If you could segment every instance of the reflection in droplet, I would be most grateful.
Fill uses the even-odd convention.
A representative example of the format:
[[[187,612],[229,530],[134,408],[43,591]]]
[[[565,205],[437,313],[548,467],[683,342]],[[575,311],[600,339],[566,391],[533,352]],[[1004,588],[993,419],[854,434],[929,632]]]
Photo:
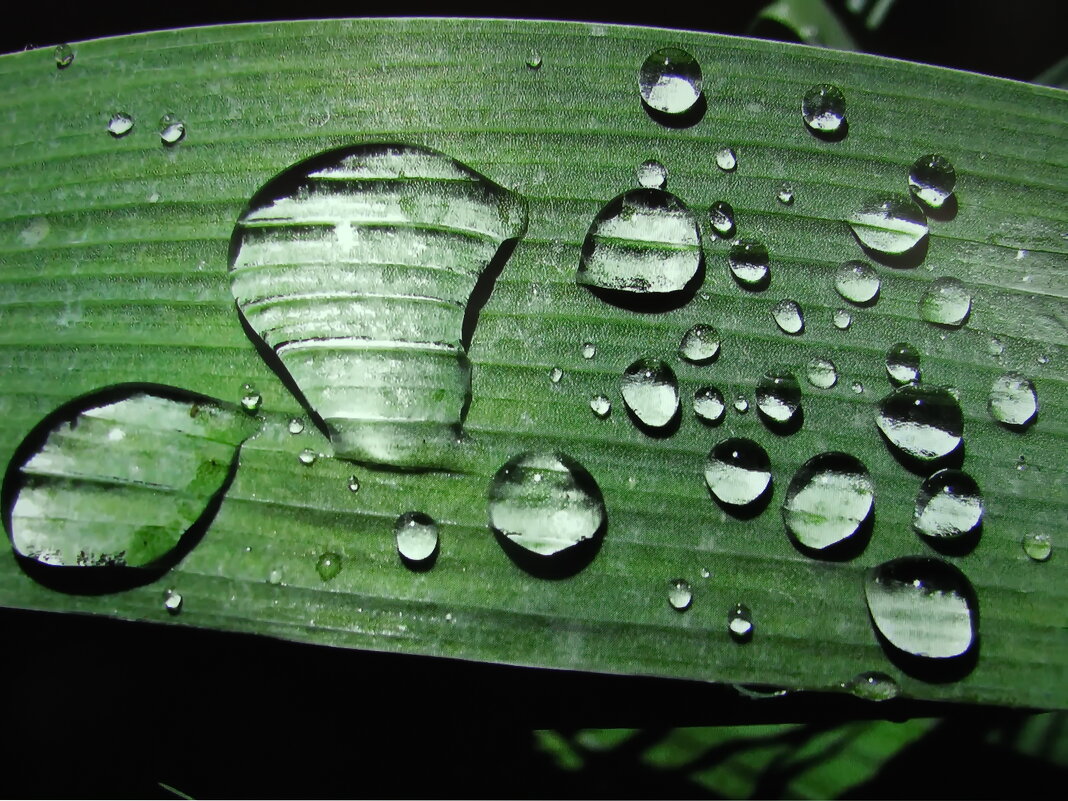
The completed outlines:
[[[720,346],[720,336],[718,330],[713,326],[706,324],[696,324],[685,333],[680,343],[679,354],[684,360],[697,364],[705,364],[715,359],[719,352]]]
[[[752,636],[754,627],[751,610],[745,605],[739,603],[732,607],[727,614],[728,630],[731,636],[735,641],[742,642],[749,640]]]
[[[921,298],[919,304],[920,315],[923,320],[935,324],[953,327],[960,327],[969,316],[971,308],[971,294],[960,280],[952,277],[943,277],[933,281]]]
[[[318,557],[316,564],[316,570],[322,581],[326,582],[331,580],[339,574],[342,568],[342,558],[339,554],[332,552],[325,552]]]
[[[589,405],[594,414],[599,418],[604,419],[610,415],[612,407],[610,399],[604,395],[598,395],[591,398]]]
[[[808,364],[807,379],[811,385],[820,389],[830,389],[837,383],[838,379],[837,369],[834,363],[828,359],[820,358],[813,358]]]
[[[622,377],[621,389],[624,402],[640,423],[651,428],[661,428],[668,425],[675,417],[679,408],[679,395],[677,378],[671,368],[661,360],[653,359],[640,359],[627,368]]]
[[[842,298],[852,303],[860,304],[869,303],[877,297],[881,287],[881,279],[873,266],[867,262],[858,260],[851,260],[840,265],[835,274],[835,288]]]
[[[770,269],[768,252],[765,246],[758,242],[750,240],[741,240],[732,246],[728,256],[728,264],[735,279],[742,285],[748,288],[760,287],[767,279]]]
[[[1052,554],[1052,540],[1048,533],[1040,532],[1042,533],[1030,533],[1024,536],[1022,540],[1022,547],[1026,555],[1034,561],[1040,562],[1044,562],[1049,560]]]
[[[695,391],[693,405],[695,415],[702,421],[711,424],[718,424],[723,418],[726,407],[722,393],[716,387],[706,386]]]
[[[888,349],[885,359],[885,365],[887,373],[892,383],[899,386],[920,381],[920,352],[907,342],[899,342],[894,344]]]
[[[868,202],[847,221],[861,244],[873,251],[888,255],[899,255],[907,252],[920,243],[928,234],[927,220],[922,210],[911,200],[902,196],[892,196]]]
[[[791,420],[801,408],[801,391],[799,383],[793,373],[781,368],[776,368],[765,373],[758,382],[756,388],[756,399],[758,410],[767,418],[776,423],[785,423]]]
[[[684,611],[690,608],[693,596],[691,585],[684,579],[673,579],[669,584],[668,593],[668,601],[672,608],[678,611]]]
[[[664,48],[649,55],[641,67],[638,78],[640,94],[644,103],[656,111],[672,115],[684,114],[694,107],[703,92],[702,70],[699,63],[690,53],[679,48]]]
[[[721,502],[733,506],[745,506],[759,499],[767,490],[772,480],[770,460],[766,451],[757,443],[749,439],[731,438],[718,443],[709,453],[705,467],[705,479],[710,490]]]
[[[771,313],[776,324],[783,332],[792,335],[800,334],[804,328],[803,314],[800,305],[792,299],[783,299],[772,307]]]
[[[821,550],[838,544],[854,536],[872,512],[874,501],[874,485],[865,466],[853,456],[838,452],[830,452],[815,456],[799,468],[790,482],[782,508],[783,519],[788,531],[802,545],[810,549]]]
[[[908,176],[908,185],[913,194],[931,208],[941,208],[953,192],[956,179],[955,169],[948,159],[938,154],[930,154],[921,157],[911,167]]]
[[[421,512],[409,511],[399,516],[395,522],[394,529],[397,551],[408,562],[416,564],[424,563],[436,553],[439,545],[438,525],[431,517]]]
[[[727,238],[733,235],[735,231],[735,215],[733,207],[725,201],[716,201],[710,206],[709,213],[709,222],[715,233],[721,237]]]
[[[649,160],[642,163],[637,169],[637,182],[641,187],[653,189],[660,189],[665,186],[667,179],[667,171],[663,164],[655,160]]]
[[[913,527],[919,534],[935,539],[951,539],[963,537],[975,531],[982,521],[984,506],[979,487],[971,476],[958,469],[943,469],[934,473],[923,482],[916,500]]]
[[[130,115],[124,112],[116,112],[110,119],[107,126],[108,133],[117,138],[124,136],[134,127],[134,120]]]
[[[909,384],[893,391],[880,402],[876,422],[878,427],[891,443],[906,454],[922,461],[931,461],[945,456],[952,452],[960,445],[963,432],[963,418],[958,401],[947,389]]]
[[[877,672],[867,672],[858,675],[843,685],[852,695],[865,700],[878,702],[890,700],[897,697],[900,692],[900,688],[896,681],[885,673]]]
[[[816,134],[832,134],[838,132],[845,122],[846,102],[843,92],[837,87],[829,84],[821,84],[812,87],[806,91],[802,99],[802,116],[807,127]]]
[[[715,159],[717,166],[722,170],[728,172],[735,170],[737,166],[737,157],[734,150],[729,147],[724,147],[716,152]]]
[[[999,422],[1011,427],[1022,427],[1032,422],[1037,414],[1038,404],[1036,391],[1032,381],[1019,373],[1007,373],[996,379],[989,393],[988,408],[992,417]]]

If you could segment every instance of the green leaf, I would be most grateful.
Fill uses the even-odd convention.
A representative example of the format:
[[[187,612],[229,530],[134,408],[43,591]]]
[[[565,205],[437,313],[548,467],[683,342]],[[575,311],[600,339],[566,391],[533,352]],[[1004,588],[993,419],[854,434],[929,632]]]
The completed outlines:
[[[261,432],[243,445],[235,477],[203,538],[181,563],[153,584],[101,596],[66,595],[36,581],[12,558],[0,561],[0,605],[186,624],[340,646],[528,665],[833,690],[866,670],[888,673],[909,697],[1056,708],[1068,705],[1063,523],[1068,504],[1066,459],[1066,94],[1057,90],[861,55],[721,36],[585,24],[440,20],[352,20],[189,29],[74,44],[74,62],[59,70],[50,50],[0,56],[0,167],[6,179],[0,194],[0,435],[5,465],[38,421],[77,395],[127,382],[161,383],[234,403],[248,381],[262,392]],[[256,192],[285,169],[329,149],[376,143],[411,145],[439,152],[525,199],[529,224],[507,257],[470,338],[471,398],[451,470],[404,472],[340,460],[252,330],[242,327],[227,271],[233,226]],[[864,600],[864,571],[897,557],[935,555],[910,525],[922,476],[894,458],[873,422],[877,401],[889,392],[884,353],[901,340],[921,351],[924,382],[957,389],[964,418],[965,469],[982,488],[986,512],[977,548],[945,557],[966,574],[978,597],[980,642],[972,665],[941,682],[888,655],[873,632]],[[635,168],[649,158],[667,167],[669,187],[702,225],[704,283],[687,304],[653,313],[616,306],[575,281],[586,233],[607,202],[635,186]],[[608,524],[583,569],[552,578],[509,555],[487,526],[488,485],[499,468],[520,452],[560,450],[584,466],[603,494]],[[866,258],[845,221],[873,197],[906,193],[909,165],[931,152],[946,155],[956,168],[956,212],[933,214],[921,263],[878,264],[882,290],[875,305],[851,307],[852,327],[835,328],[834,270],[846,259]],[[877,493],[870,543],[851,558],[823,560],[793,547],[777,511],[792,476],[810,458],[824,451],[847,451],[866,466]],[[782,364],[802,378],[814,357],[833,360],[840,378],[829,391],[803,386],[804,425],[794,433],[768,430],[754,410],[710,428],[694,420],[688,399],[705,383],[750,399],[763,372]],[[710,499],[702,471],[711,446],[734,435],[758,440],[770,454],[774,481],[770,507],[750,520],[729,514]],[[674,124],[642,108],[636,74],[648,55],[663,47],[684,47],[702,63],[707,111]],[[623,371],[640,357],[667,360],[677,374],[684,404],[677,432],[653,437],[629,421],[619,393]],[[745,291],[726,272],[727,245],[704,222],[718,199],[733,204],[739,236],[760,240],[771,253],[772,282],[764,291]],[[1034,425],[1016,431],[995,423],[985,408],[991,385],[1008,370],[1033,379],[1041,406]],[[848,135],[838,141],[813,137],[798,114],[803,92],[822,82],[838,85],[847,96]],[[431,515],[440,530],[440,555],[431,570],[413,571],[396,554],[392,524],[408,510]],[[961,279],[973,294],[971,315],[959,330],[920,321],[919,297],[943,275]],[[704,367],[675,360],[680,338],[696,322],[716,325],[723,340],[718,360]],[[788,337],[772,323],[771,308],[788,297],[805,310],[804,333]],[[740,601],[752,610],[755,629],[748,643],[731,640],[725,616]],[[667,604],[668,583],[681,576],[693,585],[693,603],[683,614]],[[1022,552],[1022,537],[1048,532],[1054,557],[1038,563]],[[169,112],[185,123],[184,139],[164,145],[157,122]],[[322,554],[340,554],[341,572],[324,582],[315,568]],[[133,116],[134,129],[116,138],[105,127],[118,111]],[[721,172],[712,155],[726,144],[738,153],[734,172]],[[173,617],[159,600],[164,586],[182,593],[182,612]],[[615,407],[602,421],[588,407],[593,396],[606,395]],[[792,205],[775,200],[783,181],[794,187]]]

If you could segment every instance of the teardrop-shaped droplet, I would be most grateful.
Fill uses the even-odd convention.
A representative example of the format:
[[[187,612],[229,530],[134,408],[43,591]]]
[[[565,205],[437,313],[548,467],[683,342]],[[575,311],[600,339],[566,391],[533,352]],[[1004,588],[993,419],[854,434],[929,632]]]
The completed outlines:
[[[885,359],[885,367],[891,382],[898,386],[918,382],[920,378],[920,353],[915,347],[905,342],[894,343],[888,350]]]
[[[435,555],[439,546],[439,535],[437,523],[429,516],[421,512],[409,511],[399,516],[395,522],[394,529],[397,551],[406,562],[417,565],[425,563]]]
[[[768,489],[772,480],[770,460],[764,448],[752,440],[743,438],[733,438],[718,443],[709,453],[705,467],[705,478],[710,491],[723,503],[732,506],[747,506],[761,497]]]
[[[952,452],[960,445],[963,432],[963,416],[957,399],[945,388],[920,386],[911,384],[898,388],[880,401],[876,421],[877,425],[889,442],[908,455],[923,461],[936,460]]]
[[[1021,542],[1023,550],[1028,557],[1034,561],[1040,562],[1044,562],[1049,560],[1052,554],[1052,540],[1048,533],[1040,532],[1038,533],[1030,533],[1024,536]]]
[[[354,493],[358,492],[361,486],[360,482],[357,476],[354,474],[349,477],[347,484],[349,491]]]
[[[996,379],[991,388],[988,400],[988,409],[993,418],[1004,425],[1012,427],[1022,427],[1031,423],[1037,414],[1038,404],[1036,391],[1032,381],[1019,373],[1007,373]]]
[[[720,336],[718,330],[713,326],[706,324],[697,324],[692,327],[684,334],[679,347],[679,355],[685,360],[695,364],[705,364],[711,362],[717,357],[720,347]]]
[[[832,361],[822,358],[814,358],[809,362],[807,376],[808,381],[811,385],[820,389],[830,389],[838,382],[838,375],[836,366]]]
[[[941,208],[952,194],[955,186],[956,174],[953,165],[944,156],[937,154],[930,154],[921,157],[910,168],[908,176],[908,186],[915,196],[931,208]]]
[[[612,404],[609,398],[604,395],[597,395],[590,399],[590,407],[592,411],[598,418],[603,419],[607,418],[611,414]]]
[[[596,536],[605,524],[606,514],[602,495],[593,477],[576,461],[561,453],[524,453],[508,461],[494,476],[489,491],[489,521],[494,529],[517,545],[537,555],[551,556]]]
[[[679,578],[671,581],[668,588],[668,601],[672,608],[680,612],[689,609],[692,603],[693,595],[691,585],[684,579]]]
[[[769,255],[765,246],[758,242],[750,240],[741,240],[732,246],[728,256],[728,264],[732,274],[739,284],[747,288],[759,288],[768,282],[770,271]]]
[[[776,198],[779,203],[783,205],[792,205],[795,199],[795,192],[792,184],[783,182],[779,187],[776,194]]]
[[[907,252],[920,243],[928,234],[927,220],[922,210],[911,200],[902,196],[891,196],[867,203],[848,220],[849,224],[860,243],[872,251],[888,255],[899,255]]]
[[[738,162],[735,151],[729,147],[723,147],[716,152],[715,159],[717,166],[722,170],[726,172],[730,172],[735,170]]]
[[[703,90],[702,70],[697,60],[687,51],[674,47],[658,50],[649,55],[641,67],[638,78],[639,90],[643,102],[653,110],[671,115],[679,115],[690,111],[699,100]]]
[[[960,470],[954,469],[943,469],[934,473],[923,482],[916,500],[913,527],[921,535],[935,539],[956,539],[970,534],[980,526],[984,512],[984,505],[980,489],[972,477]]]
[[[637,170],[637,181],[640,187],[655,189],[663,189],[667,180],[667,171],[663,164],[655,160],[647,160],[640,165]]]
[[[73,63],[75,56],[73,49],[68,44],[64,43],[56,46],[54,53],[55,62],[58,69],[65,69]]]
[[[124,112],[116,112],[110,119],[107,126],[107,132],[116,138],[124,137],[134,126],[134,120],[130,115]]]
[[[835,275],[835,288],[842,298],[852,303],[859,304],[869,303],[875,299],[879,293],[881,286],[881,279],[873,266],[867,262],[859,260],[851,260],[840,265]]]
[[[961,281],[952,277],[944,277],[934,280],[924,293],[919,302],[920,317],[927,322],[950,327],[960,327],[967,319],[971,310],[971,294]]]
[[[732,236],[735,231],[735,215],[733,207],[725,201],[716,201],[710,206],[709,213],[709,222],[715,233],[721,237],[726,238]]]
[[[806,91],[802,99],[802,115],[806,126],[814,133],[826,135],[839,132],[845,123],[846,113],[846,102],[844,94],[838,87],[828,84],[821,84],[812,87]]]
[[[339,554],[332,552],[325,552],[318,557],[316,564],[316,570],[322,581],[327,582],[338,576],[342,568],[342,558]]]
[[[231,289],[245,318],[277,355],[325,424],[338,457],[400,466],[427,467],[447,465],[455,447],[470,392],[471,371],[465,350],[465,313],[477,282],[505,242],[523,235],[527,222],[527,201],[459,162],[426,148],[396,144],[372,144],[330,150],[283,171],[257,192],[235,226],[230,249]]]
[[[729,635],[736,641],[741,642],[748,641],[752,636],[754,627],[751,610],[745,605],[740,603],[733,606],[728,612],[727,619]]]
[[[759,412],[773,422],[782,424],[791,421],[801,408],[801,388],[795,376],[785,369],[777,368],[766,372],[756,384],[756,400]]]
[[[679,411],[679,398],[678,381],[671,367],[662,361],[654,359],[640,359],[632,364],[623,374],[621,388],[623,399],[628,409],[641,424],[654,429],[663,428],[673,421]]]
[[[846,309],[839,309],[834,311],[832,318],[833,325],[840,330],[848,330],[852,324],[852,316]]]
[[[809,549],[822,550],[842,543],[855,535],[872,512],[874,501],[874,486],[866,467],[852,455],[838,452],[829,452],[815,456],[800,467],[791,480],[782,508],[783,519],[788,531],[797,542]]]
[[[726,407],[722,393],[716,387],[706,386],[695,391],[693,405],[695,415],[703,422],[711,424],[717,424],[722,420],[725,413]]]
[[[159,123],[159,132],[160,138],[163,144],[169,146],[175,145],[185,137],[186,133],[186,126],[184,121],[173,113],[167,113],[162,116]]]
[[[968,579],[955,567],[939,559],[924,557],[905,557],[884,563],[869,570],[865,578],[865,592],[868,608],[875,627],[891,645],[913,656],[932,658],[950,658],[962,655],[970,649],[976,638],[976,618],[975,593]]]
[[[878,702],[891,700],[899,695],[900,688],[897,682],[887,674],[873,671],[860,674],[848,682],[843,686],[853,695],[864,700]]]
[[[772,307],[771,314],[777,326],[785,333],[795,335],[802,333],[804,326],[803,313],[799,304],[791,299],[783,299]]]

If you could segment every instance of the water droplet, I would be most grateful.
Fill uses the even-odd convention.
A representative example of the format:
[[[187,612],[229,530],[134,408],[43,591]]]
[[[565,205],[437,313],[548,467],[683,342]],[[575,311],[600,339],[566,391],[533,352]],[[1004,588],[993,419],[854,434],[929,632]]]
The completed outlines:
[[[349,490],[354,493],[359,491],[361,485],[359,480],[357,476],[353,474],[349,478],[347,484]]]
[[[589,342],[585,342],[581,348],[581,354],[583,358],[588,360],[593,358],[596,354],[596,346]]]
[[[309,448],[306,448],[302,450],[298,456],[299,461],[306,466],[312,465],[317,459],[317,453],[313,450]]]
[[[159,132],[161,140],[164,144],[169,146],[174,145],[181,141],[184,137],[186,133],[186,127],[184,121],[172,113],[167,113],[162,116],[159,123]]]
[[[1050,535],[1046,533],[1031,533],[1024,536],[1022,540],[1022,546],[1025,553],[1031,560],[1042,562],[1049,560],[1052,553],[1052,543]]]
[[[921,357],[919,351],[909,343],[897,342],[888,349],[885,360],[886,371],[891,382],[898,386],[920,381],[920,363]]]
[[[748,412],[749,408],[749,404],[748,400],[745,396],[740,394],[734,399],[733,405],[736,411],[741,414]]]
[[[866,261],[852,260],[844,263],[838,268],[835,278],[835,288],[842,298],[852,303],[861,304],[871,303],[877,296],[881,287],[881,280],[874,267]]]
[[[652,189],[663,189],[667,180],[667,171],[663,164],[655,160],[647,160],[640,165],[637,170],[637,181],[640,187]]]
[[[711,573],[708,569],[702,568],[700,572],[701,577],[705,579],[706,579],[710,578],[711,574]]]
[[[291,418],[288,424],[288,430],[291,435],[297,435],[303,432],[305,426],[303,420],[299,418]]]
[[[247,383],[242,386],[242,395],[240,399],[241,407],[247,412],[254,415],[259,409],[262,403],[262,396],[252,384]]]
[[[799,383],[792,373],[779,367],[765,373],[758,382],[756,388],[756,401],[759,412],[775,423],[787,423],[797,414],[801,407],[801,391]]]
[[[708,455],[705,467],[705,479],[710,490],[723,503],[732,506],[747,506],[760,498],[768,489],[772,480],[769,457],[763,447],[750,439],[730,438],[717,444]]]
[[[825,389],[830,389],[837,383],[838,377],[837,369],[834,363],[828,359],[820,358],[814,358],[809,362],[807,376],[809,383],[816,388]]]
[[[553,367],[549,372],[549,378],[552,383],[556,384],[560,382],[563,376],[563,371],[558,367]]]
[[[183,602],[183,596],[173,589],[166,589],[163,594],[163,605],[167,612],[173,615],[179,614],[182,608]]]
[[[945,157],[937,154],[930,154],[921,157],[911,167],[908,176],[908,185],[913,194],[928,206],[936,209],[942,207],[953,192],[956,179],[955,168]]]
[[[54,53],[55,62],[58,69],[64,69],[68,67],[73,63],[75,56],[73,49],[67,44],[63,43],[56,46]]]
[[[822,550],[843,542],[854,536],[871,514],[874,502],[874,485],[865,466],[853,456],[838,452],[828,452],[813,457],[798,469],[790,482],[782,508],[783,519],[787,529],[797,542],[809,549]]]
[[[316,570],[322,581],[326,582],[331,580],[339,574],[342,568],[342,558],[339,554],[332,552],[325,552],[319,556],[316,565]]]
[[[590,399],[590,407],[593,412],[598,418],[605,419],[610,415],[612,407],[610,399],[603,395],[597,395]]]
[[[735,231],[735,215],[733,207],[725,201],[716,201],[711,206],[709,210],[709,221],[715,233],[722,237],[726,238],[732,236]]]
[[[988,408],[992,417],[999,422],[1011,427],[1022,427],[1031,423],[1037,414],[1038,404],[1036,391],[1032,381],[1019,373],[1007,373],[996,379],[991,388],[988,400]]]
[[[923,557],[905,557],[884,563],[869,570],[865,578],[865,592],[868,608],[875,627],[891,645],[911,655],[930,658],[950,658],[962,655],[970,649],[975,639],[975,625],[974,591],[969,581],[958,569],[939,559]]]
[[[695,415],[705,423],[716,424],[722,420],[726,408],[722,393],[716,387],[706,386],[695,391],[693,406]]]
[[[920,315],[923,320],[940,325],[958,327],[964,323],[970,314],[971,306],[971,295],[963,283],[954,277],[942,277],[932,282],[921,298],[919,304]]]
[[[670,367],[662,361],[654,359],[640,359],[627,368],[623,375],[621,389],[624,402],[628,409],[642,425],[655,429],[662,428],[670,424],[678,413],[679,407],[678,380]]]
[[[731,636],[735,641],[742,642],[749,640],[752,637],[754,626],[750,609],[746,605],[739,603],[730,609],[727,616],[728,624],[728,630]]]
[[[679,578],[673,580],[669,583],[668,596],[668,601],[672,608],[678,611],[684,611],[690,608],[693,596],[690,583],[684,579]]]
[[[988,342],[988,351],[992,357],[1000,357],[1005,352],[1005,346],[998,338],[994,337]]]
[[[540,54],[536,50],[531,50],[526,61],[526,66],[532,70],[537,70],[541,68],[543,60]]]
[[[931,461],[948,455],[960,445],[963,431],[963,417],[957,400],[947,389],[910,384],[896,389],[880,401],[876,423],[889,442],[908,455],[923,461]]]
[[[812,87],[806,91],[802,99],[802,115],[806,125],[813,133],[826,135],[838,133],[845,123],[846,101],[843,93],[838,87],[827,84],[821,84]]]
[[[921,242],[928,234],[927,220],[922,210],[911,200],[902,196],[892,196],[867,203],[849,219],[849,225],[862,245],[871,250],[882,254],[895,255],[906,253]]]
[[[551,556],[594,537],[605,526],[606,514],[602,495],[594,479],[579,462],[561,453],[524,453],[508,461],[494,476],[489,490],[489,519],[492,527],[515,544],[537,555]]]
[[[846,309],[838,309],[833,312],[832,321],[834,326],[840,330],[845,330],[849,329],[852,323],[852,315]]]
[[[795,194],[793,186],[788,183],[782,183],[779,187],[776,196],[778,202],[784,205],[792,205],[795,198]]]
[[[759,288],[766,284],[769,279],[770,270],[769,255],[765,246],[758,242],[750,240],[742,240],[737,242],[732,246],[728,256],[728,264],[733,275],[739,284],[747,288]]]
[[[797,302],[791,299],[783,299],[772,307],[771,313],[776,324],[783,332],[792,335],[800,334],[804,328],[803,314],[801,308]]]
[[[421,512],[409,511],[399,516],[395,522],[394,529],[397,550],[403,559],[416,565],[425,564],[436,554],[439,546],[439,536],[437,524],[431,517]]]
[[[117,138],[124,136],[134,127],[134,120],[130,115],[124,112],[116,112],[110,119],[107,126],[108,133]]]
[[[1037,357],[1037,363],[1044,365],[1049,363],[1050,359],[1051,358],[1047,355],[1044,354]]]
[[[696,219],[680,198],[660,189],[635,189],[616,197],[599,212],[586,235],[577,276],[578,283],[612,293],[611,302],[629,307],[646,303],[650,294],[678,294],[690,289],[695,290],[701,263],[701,241]]]
[[[864,388],[863,383],[859,381],[855,381],[851,383],[851,391],[855,394],[863,394]]]
[[[268,576],[268,582],[269,584],[277,586],[282,584],[282,572],[277,569],[272,569]]]
[[[858,675],[843,686],[853,695],[864,700],[877,702],[891,700],[899,695],[900,687],[894,679],[885,673],[877,672],[867,672]]]
[[[729,172],[735,170],[737,166],[737,157],[735,151],[729,147],[724,147],[716,152],[715,157],[716,164],[721,170]]]
[[[696,324],[685,333],[680,343],[679,354],[684,360],[697,364],[704,364],[712,361],[717,357],[720,347],[720,338],[718,330],[713,326],[706,324]]]
[[[641,97],[644,103],[656,111],[672,115],[679,115],[690,111],[698,101],[703,91],[703,82],[700,64],[690,53],[679,48],[664,48],[653,53],[645,60],[639,72],[638,80]]]
[[[929,476],[922,484],[916,500],[913,527],[920,534],[931,538],[944,539],[954,539],[966,536],[979,528],[984,512],[984,506],[979,487],[972,477],[960,470],[952,469],[942,469]]]

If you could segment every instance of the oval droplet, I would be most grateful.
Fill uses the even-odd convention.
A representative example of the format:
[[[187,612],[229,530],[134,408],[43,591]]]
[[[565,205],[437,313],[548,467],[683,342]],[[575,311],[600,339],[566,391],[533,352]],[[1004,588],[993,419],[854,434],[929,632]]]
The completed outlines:
[[[108,123],[107,128],[108,133],[117,138],[124,136],[134,127],[134,120],[130,115],[124,112],[118,112],[113,114]]]
[[[653,359],[639,359],[624,371],[621,385],[622,397],[627,408],[642,425],[655,429],[663,428],[673,421],[679,411],[679,395],[677,378],[671,368],[661,360]]]
[[[1021,542],[1023,550],[1028,557],[1034,561],[1040,562],[1044,562],[1049,560],[1052,554],[1052,542],[1050,534],[1044,533],[1030,533],[1024,536]]]
[[[597,395],[590,399],[590,407],[593,412],[598,418],[603,419],[607,418],[611,414],[612,405],[610,399],[603,395]]]
[[[914,656],[939,659],[958,657],[967,652],[975,641],[977,612],[974,590],[966,577],[955,567],[941,560],[927,557],[905,557],[881,564],[869,570],[865,578],[865,596],[873,624],[881,635],[894,647]]]
[[[807,376],[809,383],[813,386],[820,389],[829,389],[836,385],[838,379],[838,375],[836,366],[832,361],[822,358],[814,358],[809,362]]]
[[[839,309],[834,311],[832,318],[833,325],[840,330],[845,330],[849,329],[852,323],[852,316],[846,309]]]
[[[805,124],[810,131],[818,135],[836,134],[842,130],[846,120],[846,103],[844,94],[838,87],[828,84],[821,84],[812,87],[806,91],[802,99],[802,115]]]
[[[64,43],[56,46],[54,53],[55,62],[58,69],[65,69],[73,63],[75,56],[73,49],[68,44]]]
[[[668,600],[671,607],[678,611],[685,611],[691,607],[693,595],[691,585],[684,579],[673,579],[669,584],[668,593]]]
[[[719,501],[730,506],[744,507],[760,499],[769,488],[772,480],[770,460],[766,451],[756,442],[743,438],[731,438],[718,443],[709,453],[705,467],[705,479],[710,490]]]
[[[941,469],[925,479],[916,498],[913,526],[917,533],[933,539],[957,539],[970,534],[979,528],[984,512],[984,504],[979,487],[971,476],[958,469]]]
[[[725,201],[716,201],[710,206],[709,213],[709,222],[715,233],[721,237],[726,238],[732,236],[735,231],[735,215],[733,207]]]
[[[886,355],[885,365],[890,381],[897,386],[918,382],[920,378],[920,363],[921,357],[919,351],[907,342],[898,342],[889,348]]]
[[[870,516],[874,505],[874,485],[865,466],[853,456],[838,452],[828,452],[813,457],[798,469],[790,482],[782,508],[783,520],[788,531],[795,541],[808,549],[823,550],[842,543],[855,535]]]
[[[523,453],[508,461],[494,476],[489,489],[489,520],[493,529],[527,551],[540,556],[552,556],[597,536],[606,523],[605,505],[597,483],[580,463],[561,453]]]
[[[316,570],[322,581],[327,582],[336,577],[340,572],[342,568],[342,558],[339,554],[332,552],[325,552],[318,557],[316,564]]]
[[[867,672],[858,675],[843,685],[851,694],[864,700],[878,702],[891,700],[899,695],[900,688],[897,682],[887,674],[879,672]]]
[[[581,346],[581,354],[583,358],[588,360],[593,358],[596,354],[596,347],[593,343],[587,342]]]
[[[715,159],[717,166],[722,170],[726,172],[730,172],[735,170],[737,166],[737,157],[735,151],[729,147],[723,147],[716,152]]]
[[[994,419],[1009,427],[1024,427],[1033,422],[1038,410],[1037,394],[1033,382],[1019,373],[1007,373],[996,379],[989,393],[988,404],[989,412]]]
[[[748,413],[749,407],[749,403],[745,395],[739,394],[736,397],[733,403],[735,410],[740,414]]]
[[[714,360],[718,355],[720,347],[720,336],[718,330],[713,326],[706,324],[696,324],[685,333],[680,343],[679,354],[685,360],[695,364],[705,364]]]
[[[421,512],[409,511],[399,516],[395,522],[394,529],[397,551],[405,562],[412,565],[426,564],[436,555],[439,545],[439,535],[437,523],[429,516]]]
[[[752,240],[740,240],[732,246],[728,255],[728,264],[732,274],[738,283],[748,289],[761,288],[769,282],[770,268],[769,255],[765,245]]]
[[[920,317],[927,322],[943,326],[958,327],[964,324],[970,314],[971,306],[971,294],[962,282],[952,277],[943,277],[933,281],[924,293],[919,302]]]
[[[561,380],[563,376],[563,371],[558,367],[553,367],[549,372],[549,376],[550,382],[554,384],[558,384]]]
[[[637,181],[640,187],[652,189],[662,189],[666,185],[667,179],[667,171],[663,164],[655,160],[647,160],[640,165],[637,170]]]
[[[791,183],[781,183],[777,191],[776,198],[779,203],[783,205],[792,205],[795,199],[795,192]]]
[[[184,121],[177,116],[171,113],[167,113],[162,116],[159,123],[159,133],[162,143],[168,146],[172,146],[180,142],[185,137],[186,131],[186,127]]]
[[[957,399],[946,388],[926,387],[910,384],[897,389],[881,400],[876,418],[877,425],[888,441],[907,455],[923,461],[932,461],[950,454],[960,445],[963,432],[963,417]]]
[[[840,265],[835,276],[835,289],[843,299],[856,304],[866,304],[875,300],[879,293],[881,286],[881,279],[873,266],[867,262],[859,260],[851,260]]]
[[[856,394],[863,394],[864,390],[863,384],[859,381],[854,381],[851,385],[851,391]]]
[[[299,418],[291,418],[288,424],[288,430],[291,435],[297,435],[303,432],[305,426],[303,420]]]
[[[317,459],[317,454],[312,448],[304,448],[298,455],[298,459],[304,466],[310,466],[314,464]]]
[[[799,304],[791,299],[783,299],[774,305],[770,311],[777,326],[785,333],[795,335],[802,333],[804,328],[803,312]]]
[[[937,154],[928,154],[918,159],[909,170],[908,185],[913,195],[931,208],[941,208],[952,194],[955,186],[956,176],[954,167],[944,156]]]
[[[167,612],[172,615],[176,615],[181,612],[184,600],[182,595],[173,589],[166,589],[163,594],[163,605]]]
[[[664,48],[649,55],[639,71],[638,82],[642,101],[653,110],[671,115],[681,115],[691,110],[697,103],[703,91],[703,80],[700,64],[690,53],[680,48]]]
[[[706,386],[695,391],[693,405],[695,415],[703,422],[711,424],[717,424],[722,420],[725,413],[726,407],[722,393],[716,387]]]
[[[242,386],[242,394],[240,400],[241,407],[247,412],[251,414],[257,413],[262,403],[262,396],[256,388],[251,384],[247,383]]]
[[[738,603],[729,610],[727,617],[729,635],[736,641],[741,642],[748,641],[752,636],[754,627],[751,610],[745,605]]]
[[[535,71],[541,68],[543,61],[542,57],[537,51],[531,50],[526,61],[526,66],[531,70]]]
[[[776,368],[765,373],[758,382],[756,388],[756,400],[759,413],[774,423],[782,424],[790,422],[801,409],[801,388],[794,374],[782,368]]]
[[[887,255],[898,255],[906,253],[918,245],[928,234],[927,220],[922,210],[911,200],[902,196],[890,196],[867,203],[847,221],[862,245],[872,251]]]

